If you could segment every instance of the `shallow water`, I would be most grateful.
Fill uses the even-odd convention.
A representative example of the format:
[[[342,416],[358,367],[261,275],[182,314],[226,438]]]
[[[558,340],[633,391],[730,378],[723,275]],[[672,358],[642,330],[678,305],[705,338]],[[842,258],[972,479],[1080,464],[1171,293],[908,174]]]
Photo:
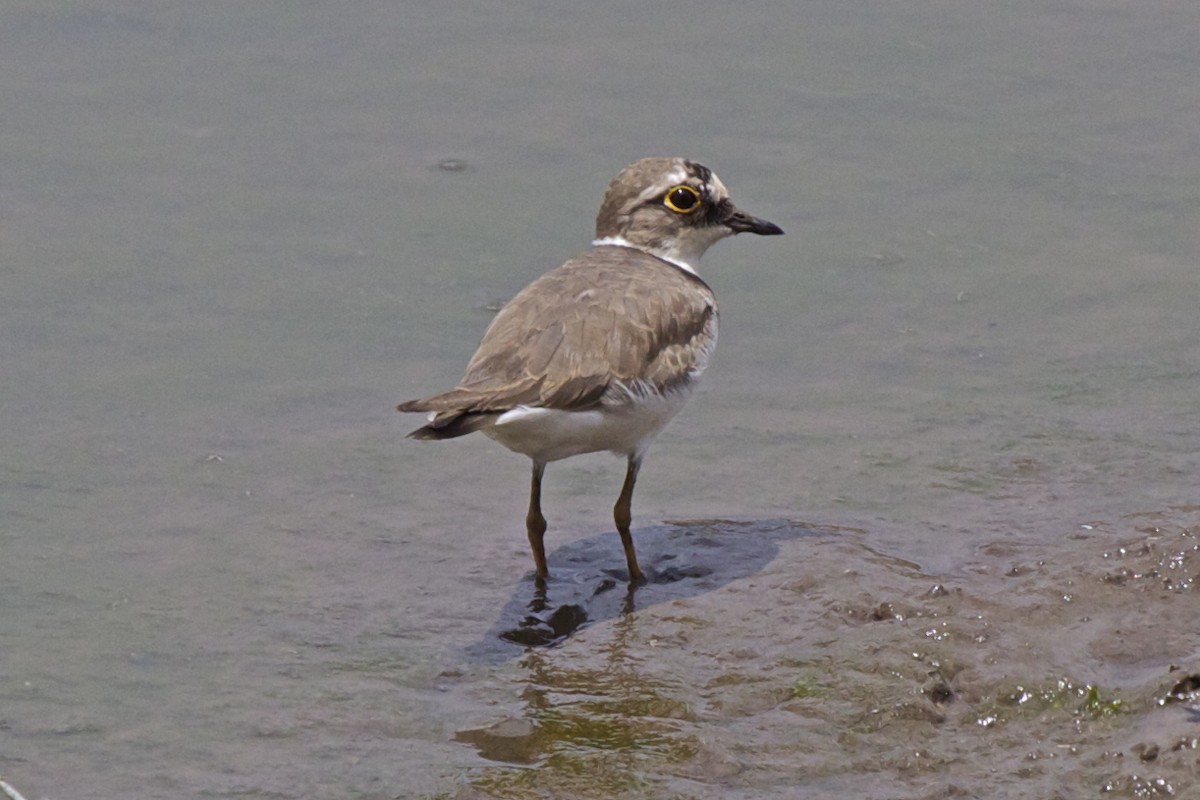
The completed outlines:
[[[10,3],[0,10],[2,331],[0,522],[0,776],[31,797],[990,797],[1185,796],[1200,783],[1197,592],[1200,336],[1195,322],[1200,176],[1199,7],[1090,2],[920,3],[664,8],[430,5]],[[490,442],[410,443],[394,403],[451,385],[490,318],[487,309],[585,245],[604,185],[625,162],[671,152],[713,166],[745,209],[783,225],[787,237],[722,242],[700,267],[722,301],[722,343],[705,385],[648,456],[635,503],[635,539],[661,578],[628,597],[610,517],[623,466],[601,455],[551,465],[545,495],[554,582],[538,594],[522,529],[528,466]],[[503,635],[516,630],[561,642],[527,651]]]

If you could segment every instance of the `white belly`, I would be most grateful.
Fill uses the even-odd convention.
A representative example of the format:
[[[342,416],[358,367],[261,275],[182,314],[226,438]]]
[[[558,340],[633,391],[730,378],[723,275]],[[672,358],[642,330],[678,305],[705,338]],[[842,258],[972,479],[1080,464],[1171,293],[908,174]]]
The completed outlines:
[[[664,394],[639,397],[636,401],[617,405],[604,405],[591,410],[573,411],[521,406],[502,414],[484,433],[509,449],[523,454],[538,462],[545,463],[585,453],[608,451],[627,456],[642,454],[656,436],[687,402],[692,391],[689,386]]]

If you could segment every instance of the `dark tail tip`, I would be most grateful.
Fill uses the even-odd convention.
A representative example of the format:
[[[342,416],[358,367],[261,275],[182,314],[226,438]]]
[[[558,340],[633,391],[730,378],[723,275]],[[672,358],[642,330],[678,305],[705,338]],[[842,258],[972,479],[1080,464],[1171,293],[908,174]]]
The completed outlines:
[[[485,427],[498,415],[494,413],[471,413],[467,412],[447,419],[440,416],[429,424],[408,433],[408,438],[420,440],[440,440],[456,438],[472,433]]]
[[[407,433],[407,438],[418,440],[438,440],[448,438],[454,438],[444,434],[443,429],[436,429],[429,425],[427,425]]]

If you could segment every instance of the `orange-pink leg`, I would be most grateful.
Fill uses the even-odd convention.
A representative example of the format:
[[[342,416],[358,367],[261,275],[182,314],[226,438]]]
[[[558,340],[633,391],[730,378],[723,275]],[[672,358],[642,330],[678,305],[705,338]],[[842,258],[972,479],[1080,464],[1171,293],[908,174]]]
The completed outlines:
[[[641,456],[631,456],[628,461],[627,470],[623,486],[620,495],[614,508],[614,520],[623,545],[627,562],[630,583],[642,583],[646,581],[639,567],[630,528],[632,516],[631,511],[632,497],[637,477],[641,464]]]
[[[535,565],[538,578],[545,579],[548,575],[543,539],[547,528],[547,524],[541,510],[541,484],[545,467],[544,463],[533,462],[529,509],[526,518],[527,533]]]

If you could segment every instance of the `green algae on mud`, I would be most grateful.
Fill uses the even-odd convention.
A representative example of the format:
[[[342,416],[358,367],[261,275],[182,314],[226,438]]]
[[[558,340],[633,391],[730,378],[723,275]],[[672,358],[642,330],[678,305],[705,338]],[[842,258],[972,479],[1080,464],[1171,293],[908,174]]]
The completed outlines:
[[[1021,715],[1038,715],[1050,712],[1092,719],[1111,716],[1130,711],[1121,698],[1106,696],[1102,698],[1099,687],[1092,684],[1080,684],[1068,678],[1058,678],[1052,682],[1035,687],[1016,685],[1009,691],[1003,691],[989,702],[981,704],[976,711],[979,715],[976,721],[981,727],[989,727],[1004,724]]]

